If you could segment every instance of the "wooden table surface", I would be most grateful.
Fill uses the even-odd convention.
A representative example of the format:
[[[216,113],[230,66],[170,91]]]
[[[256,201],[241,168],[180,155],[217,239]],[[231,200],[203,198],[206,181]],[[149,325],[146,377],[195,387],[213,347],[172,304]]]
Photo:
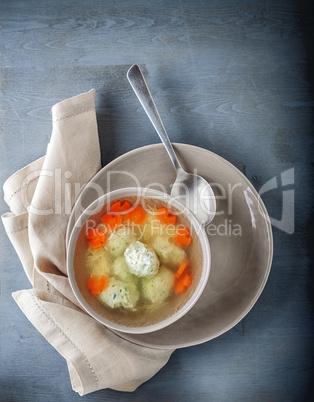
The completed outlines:
[[[10,294],[14,291],[31,287],[19,261],[3,229],[1,233],[1,271],[0,320],[1,342],[0,401],[177,401],[300,401],[313,400],[313,268],[313,215],[312,198],[313,138],[312,134],[313,88],[313,9],[310,1],[276,0],[199,0],[163,1],[136,0],[34,1],[2,0],[0,4],[1,181],[45,153],[51,132],[51,107],[57,102],[93,88],[97,91],[96,101],[103,165],[130,150],[159,140],[127,82],[126,71],[135,62],[142,67],[172,141],[193,144],[210,150],[225,158],[243,172],[258,190],[272,178],[277,178],[278,188],[265,193],[262,197],[274,222],[274,258],[270,276],[262,295],[248,315],[232,330],[205,344],[175,351],[165,367],[133,393],[123,393],[107,389],[80,398],[71,388],[66,362],[37,331],[18,308]],[[294,226],[291,234],[277,227],[282,215],[283,184],[281,173],[294,168],[294,182],[287,188],[294,191],[294,203],[289,210]],[[5,203],[1,201],[1,213],[8,211]]]

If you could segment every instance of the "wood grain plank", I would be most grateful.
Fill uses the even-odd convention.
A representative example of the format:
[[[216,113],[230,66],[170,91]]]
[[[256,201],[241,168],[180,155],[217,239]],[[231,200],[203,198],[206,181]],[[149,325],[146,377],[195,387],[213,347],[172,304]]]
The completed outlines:
[[[103,164],[134,148],[159,141],[130,87],[125,74],[130,64],[137,63],[142,67],[171,139],[204,147],[226,158],[243,172],[258,190],[270,179],[277,177],[278,188],[264,194],[263,199],[272,218],[281,219],[282,201],[281,172],[294,167],[295,185],[295,232],[289,235],[274,227],[274,260],[270,277],[263,293],[251,312],[233,329],[211,342],[175,352],[166,366],[153,378],[133,393],[104,390],[82,397],[87,401],[175,401],[261,401],[288,402],[313,400],[313,283],[313,110],[314,102],[313,79],[313,7],[311,1],[278,0],[271,2],[264,0],[190,0],[172,1],[122,0],[117,3],[111,0],[61,1],[36,0],[22,1],[2,0],[0,8],[0,158],[2,182],[12,173],[45,153],[51,133],[51,108],[53,104],[94,87],[97,91],[96,104]],[[2,230],[0,240],[1,291],[0,296],[0,401],[82,400],[71,389],[65,361],[40,335],[18,309],[10,292],[30,286],[16,255]],[[2,201],[0,207],[2,214],[8,210]]]

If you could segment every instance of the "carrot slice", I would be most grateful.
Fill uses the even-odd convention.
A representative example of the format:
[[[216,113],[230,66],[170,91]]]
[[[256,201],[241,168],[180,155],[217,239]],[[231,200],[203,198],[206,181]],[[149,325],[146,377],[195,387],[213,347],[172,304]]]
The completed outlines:
[[[96,249],[101,247],[106,244],[107,238],[106,234],[101,231],[97,229],[91,229],[88,231],[88,235],[87,233],[86,238],[88,241],[89,246]]]
[[[188,273],[184,273],[182,277],[182,281],[183,285],[187,288],[191,285],[192,281],[192,277],[191,274]]]
[[[175,225],[177,221],[177,216],[173,215],[168,215],[166,223],[168,225]]]
[[[108,229],[113,230],[114,230],[114,228],[122,223],[122,219],[120,215],[112,215],[107,213],[102,216],[102,222],[105,224]]]
[[[99,238],[94,238],[88,241],[89,245],[89,246],[95,249],[101,248],[102,244],[102,243]]]
[[[176,281],[174,285],[174,286],[173,290],[174,288],[175,293],[180,294],[184,293],[187,289],[182,283],[181,281]]]
[[[121,200],[117,200],[111,205],[111,209],[110,207],[111,212],[124,212],[128,210],[131,206],[130,202],[128,201],[121,202]]]
[[[189,262],[188,260],[184,260],[177,271],[175,275],[176,278],[179,278],[184,272],[188,266]]]
[[[94,239],[92,238],[96,237],[97,233],[97,229],[93,229],[95,228],[89,230],[87,236],[86,234],[86,239],[89,240]]]
[[[177,216],[173,215],[169,209],[165,207],[163,207],[158,209],[157,210],[157,218],[163,223],[168,224],[166,225],[175,224],[177,220]]]
[[[186,272],[185,272],[178,278],[176,278],[173,289],[174,289],[175,293],[180,294],[184,293],[188,289],[192,282],[192,275]]]
[[[192,242],[192,238],[188,236],[181,236],[177,239],[179,244],[181,244],[181,246],[189,246],[191,243]]]
[[[176,246],[183,247],[181,246],[185,247],[190,245],[192,241],[189,230],[186,228],[178,228],[177,233],[177,234],[174,238],[174,242]]]
[[[141,205],[139,205],[136,207],[131,211],[126,214],[125,217],[126,220],[131,221],[137,224],[141,225],[146,221],[146,217],[147,215],[145,211]]]
[[[183,227],[179,227],[177,231],[178,235],[182,236],[186,236],[190,234],[188,233],[190,233],[188,229]]]
[[[87,285],[89,289],[93,295],[97,295],[99,294],[104,290],[105,290],[108,285],[108,281],[106,277],[104,275],[100,276],[95,275],[95,276],[90,277],[87,281]]]

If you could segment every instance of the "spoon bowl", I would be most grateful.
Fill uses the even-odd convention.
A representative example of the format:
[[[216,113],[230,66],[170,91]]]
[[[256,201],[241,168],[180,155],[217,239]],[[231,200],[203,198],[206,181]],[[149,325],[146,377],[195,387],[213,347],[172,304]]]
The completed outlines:
[[[175,153],[159,114],[150,92],[139,66],[135,64],[127,71],[127,77],[136,95],[164,145],[173,164],[176,170],[177,176],[171,191],[171,196],[180,200],[188,208],[194,213],[202,225],[209,224],[215,216],[216,208],[216,202],[213,190],[209,183],[199,175],[186,172],[182,167]]]
[[[196,174],[187,173],[184,169],[177,171],[177,176],[176,180],[172,186],[171,195],[173,198],[177,199],[194,213],[202,225],[208,224],[214,219],[216,208],[216,203],[214,194],[212,188],[204,178]]]

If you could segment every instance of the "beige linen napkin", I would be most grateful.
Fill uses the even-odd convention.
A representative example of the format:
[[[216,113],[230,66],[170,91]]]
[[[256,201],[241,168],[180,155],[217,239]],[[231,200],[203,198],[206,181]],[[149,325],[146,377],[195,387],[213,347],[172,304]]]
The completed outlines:
[[[33,324],[67,361],[72,386],[75,391],[82,395],[104,388],[110,388],[122,391],[132,391],[150,378],[166,364],[173,350],[155,349],[136,345],[121,338],[93,319],[81,309],[73,294],[67,277],[65,240],[67,223],[70,213],[69,205],[73,206],[78,188],[82,189],[101,167],[98,135],[95,108],[95,89],[57,104],[52,108],[53,131],[46,155],[17,172],[4,183],[5,200],[12,211],[1,216],[6,231],[34,288],[15,292],[13,296],[20,308]]]

